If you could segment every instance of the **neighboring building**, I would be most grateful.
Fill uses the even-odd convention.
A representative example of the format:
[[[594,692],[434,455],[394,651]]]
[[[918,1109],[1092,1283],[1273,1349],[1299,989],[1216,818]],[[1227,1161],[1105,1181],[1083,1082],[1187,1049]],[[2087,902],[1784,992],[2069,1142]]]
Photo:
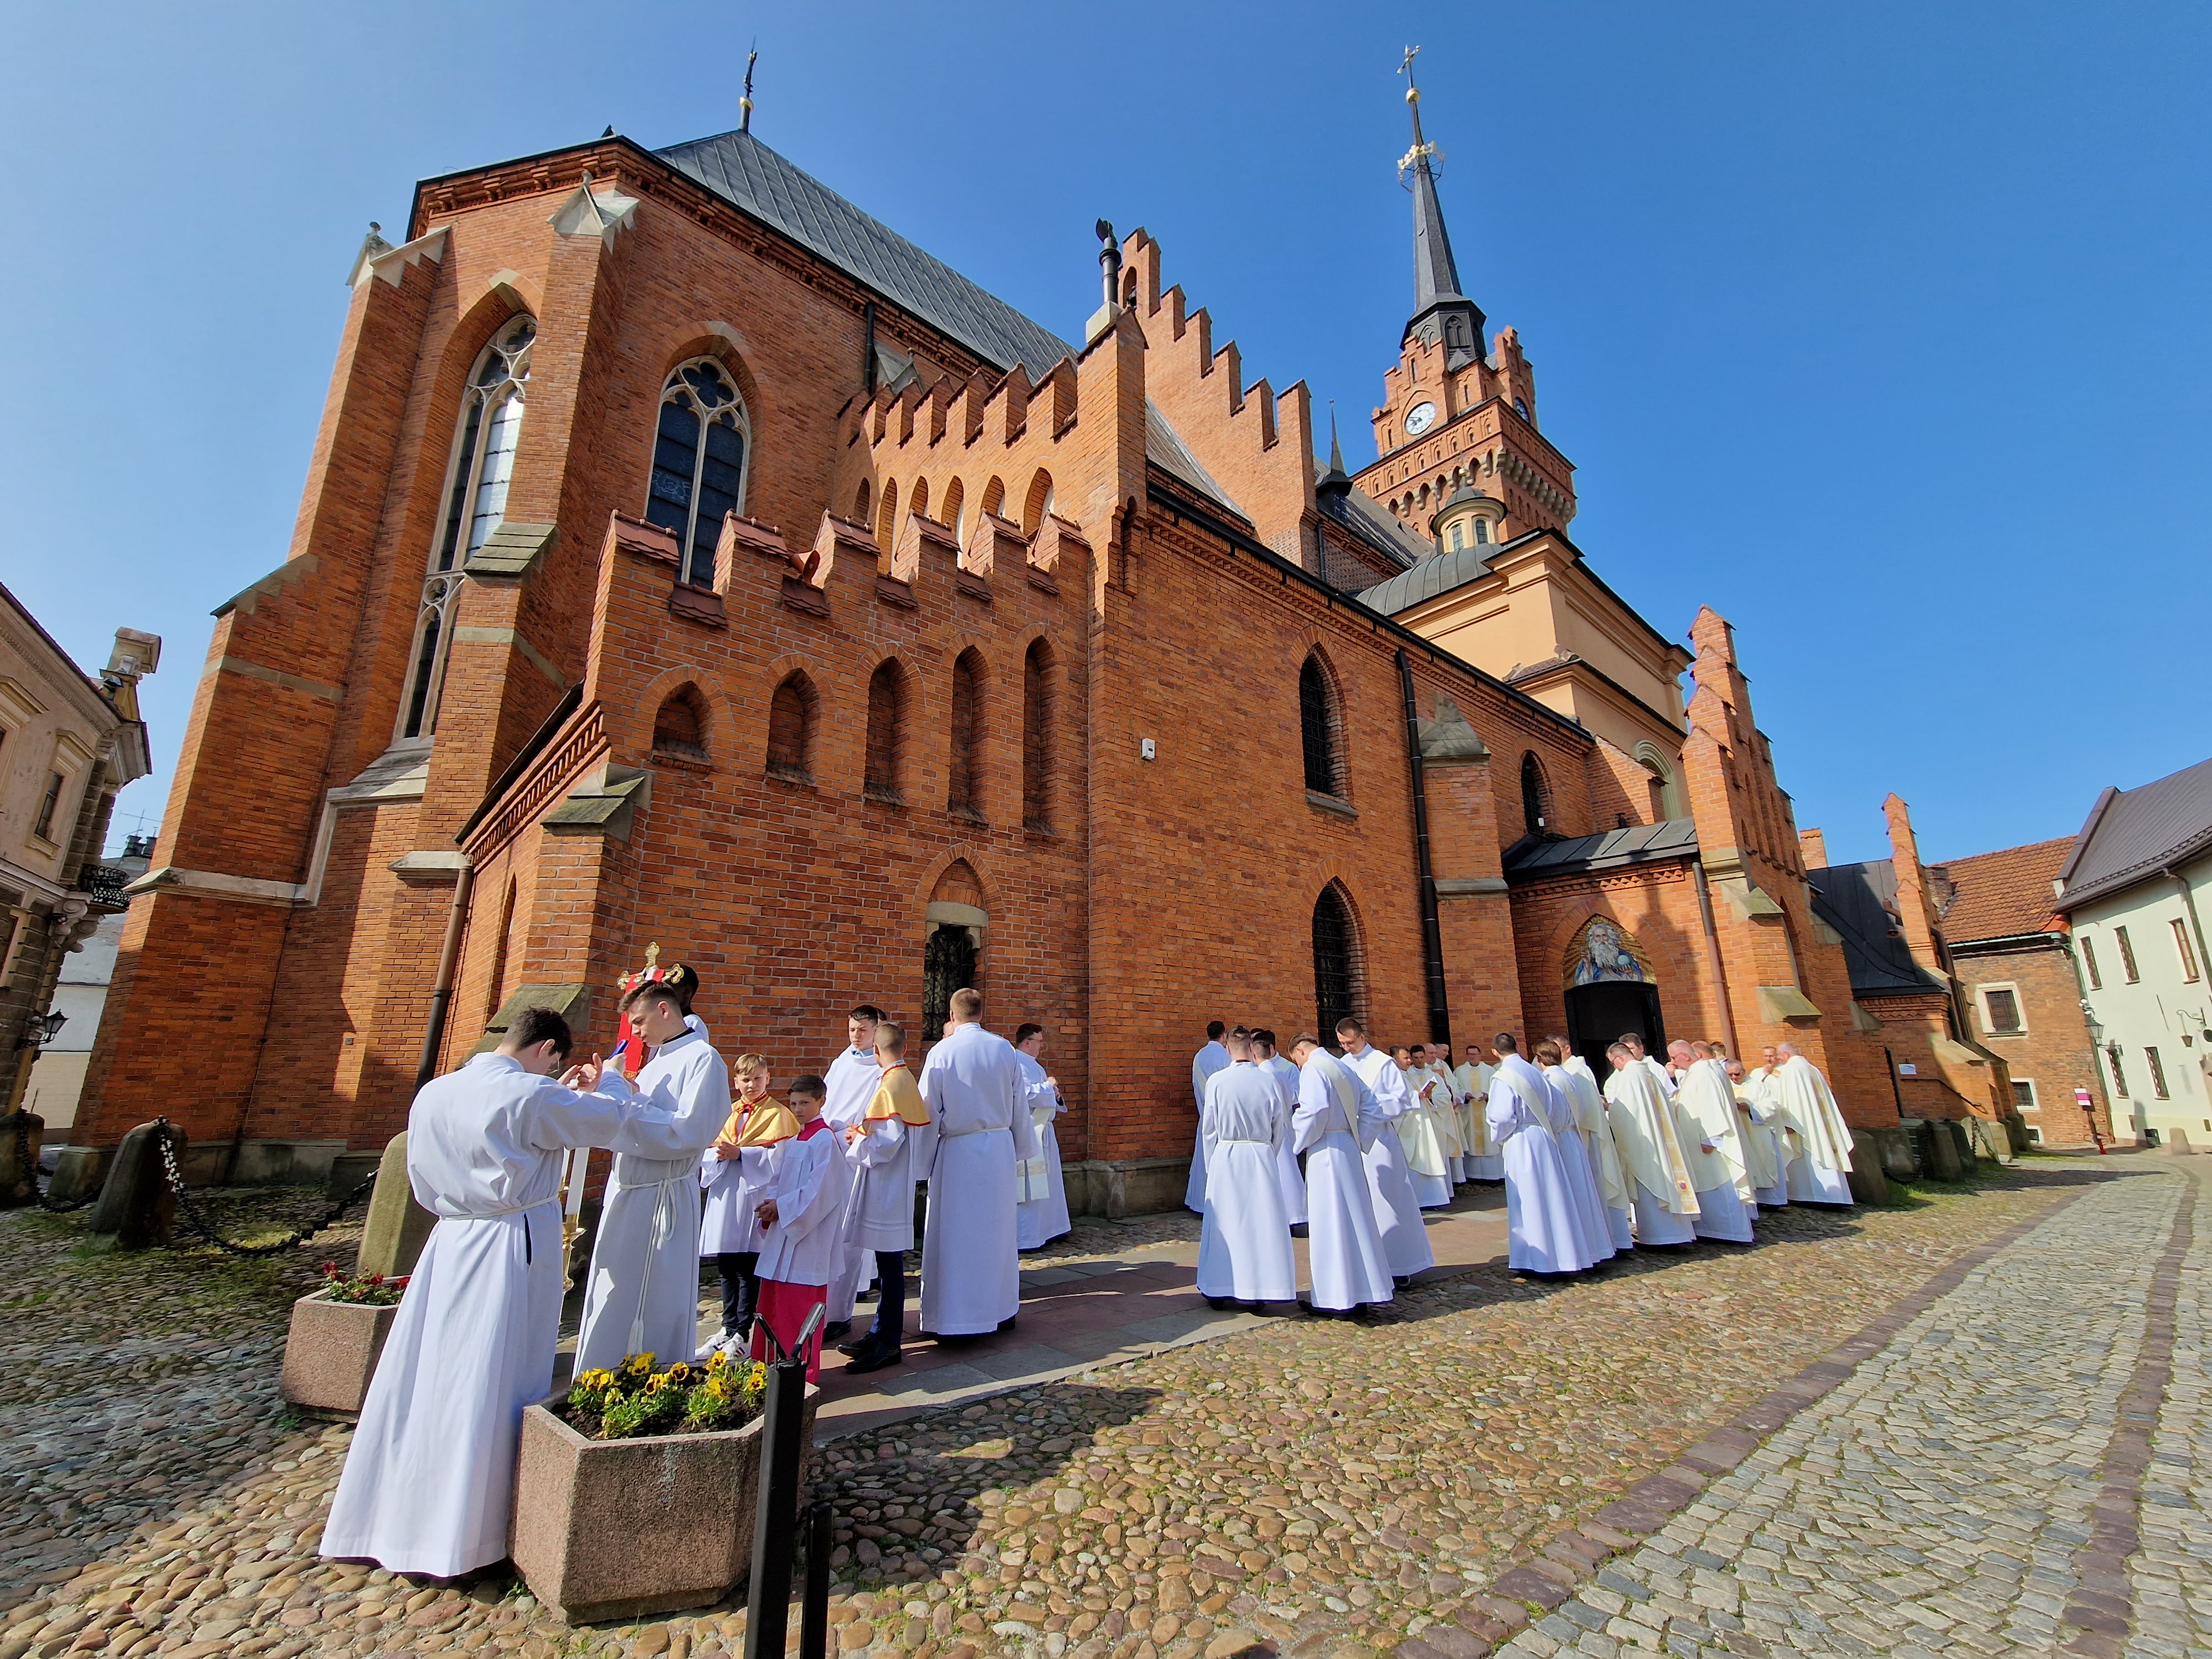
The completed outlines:
[[[65,1021],[40,1048],[29,1079],[23,1106],[43,1120],[45,1146],[52,1147],[68,1143],[118,954],[126,915],[124,902],[100,915],[95,928],[63,958],[50,1009]],[[127,836],[122,854],[107,861],[106,872],[91,877],[110,900],[118,899],[121,885],[144,874],[150,866],[154,837]]]
[[[2069,927],[2083,981],[2090,1036],[2100,1052],[2114,1117],[2125,1116],[2137,1137],[2178,1146],[2212,1147],[2212,999],[2207,996],[2207,947],[2202,913],[2212,902],[2212,759],[2131,790],[2106,789],[2098,799],[2059,873],[2056,909]]]
[[[8,1115],[21,1109],[33,1061],[56,1024],[52,1005],[64,962],[120,903],[119,881],[99,862],[116,793],[150,769],[145,728],[137,714],[137,682],[159,665],[160,638],[128,629],[118,629],[109,664],[98,681],[86,676],[4,586],[0,586],[0,1074]],[[0,1202],[21,1199],[23,1188],[13,1122],[0,1138]]]
[[[953,988],[980,983],[994,1025],[1042,1022],[1073,1115],[1064,1133],[1075,1203],[1114,1212],[1179,1203],[1191,1137],[1187,1060],[1210,1016],[1263,1017],[1289,1034],[1357,1011],[1384,1040],[1565,1029],[1587,1051],[1625,1030],[1802,1044],[1874,1145],[1898,1120],[1879,1052],[1851,1031],[1844,955],[1816,933],[1796,833],[1724,620],[1700,610],[1687,652],[1627,608],[1566,539],[1572,470],[1538,429],[1534,374],[1510,329],[1486,349],[1480,312],[1462,294],[1419,121],[1412,153],[1417,299],[1374,426],[1384,453],[1357,476],[1319,464],[1306,387],[1249,384],[1141,229],[1103,249],[1103,301],[1079,347],[1012,311],[740,131],[651,153],[618,137],[423,182],[402,243],[364,246],[290,556],[221,609],[155,867],[138,882],[77,1131],[95,1149],[157,1109],[185,1120],[202,1178],[222,1167],[310,1172],[398,1128],[422,1066],[454,1065],[532,1003],[560,1006],[604,1049],[614,985],[652,943],[702,969],[700,1011],[723,1043],[767,1052],[781,1074],[821,1066],[861,997],[934,1030]]]
[[[1940,902],[1944,938],[1971,1034],[1985,1048],[2003,1056],[2014,1100],[2031,1139],[2044,1146],[2087,1146],[2095,1139],[2112,1141],[2112,1121],[2082,1004],[2072,942],[2054,906],[2058,875],[2075,844],[2069,836],[1929,866],[1929,878]]]
[[[1921,861],[1907,805],[1893,793],[1882,802],[1893,855],[1886,860],[1832,866],[1825,863],[1825,837],[1815,829],[1802,838],[1823,863],[1808,872],[1814,893],[1814,913],[1826,938],[1839,942],[1850,966],[1852,1028],[1864,1045],[1878,1048],[1897,1109],[1905,1120],[1976,1118],[2018,1121],[2025,1132],[2002,1055],[1978,1042],[1965,1019],[1947,929],[1941,920],[1939,884]]]

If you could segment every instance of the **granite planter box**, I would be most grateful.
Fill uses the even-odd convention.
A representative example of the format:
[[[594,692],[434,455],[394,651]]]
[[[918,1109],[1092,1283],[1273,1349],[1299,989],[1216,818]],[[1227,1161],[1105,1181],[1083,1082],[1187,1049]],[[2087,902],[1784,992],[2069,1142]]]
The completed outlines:
[[[635,1618],[714,1604],[748,1576],[750,1565],[763,1417],[728,1432],[596,1440],[584,1437],[548,1408],[563,1396],[555,1395],[525,1411],[510,1534],[511,1559],[538,1600],[574,1624]],[[810,1459],[819,1389],[808,1387],[805,1441]]]
[[[305,1411],[348,1417],[357,1416],[398,1307],[332,1302],[321,1291],[295,1301],[283,1363],[280,1390],[285,1401]]]

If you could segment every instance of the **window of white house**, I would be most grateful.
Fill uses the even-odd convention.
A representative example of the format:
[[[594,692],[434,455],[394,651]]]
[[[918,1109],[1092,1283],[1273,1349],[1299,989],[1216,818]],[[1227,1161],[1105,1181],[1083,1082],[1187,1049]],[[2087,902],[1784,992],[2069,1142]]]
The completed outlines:
[[[33,825],[33,835],[42,840],[52,841],[54,824],[61,794],[66,782],[65,775],[58,770],[50,773]]]
[[[2085,936],[2079,940],[2089,988],[2093,990],[2103,988],[2092,940]]]
[[[2015,1108],[2024,1113],[2035,1112],[2038,1109],[2034,1084],[2032,1080],[2015,1078],[2011,1081]]]
[[[2177,955],[2184,981],[2192,982],[2199,979],[2199,972],[2186,921],[2176,917],[2170,923],[2173,934]]]
[[[534,319],[523,313],[504,324],[478,357],[464,391],[449,467],[444,509],[420,601],[398,735],[403,739],[428,738],[435,732],[445,669],[450,653],[453,610],[468,558],[481,548],[502,521],[526,407],[526,392],[536,330]]]
[[[2140,976],[2128,931],[2125,926],[2115,926],[2114,937],[2120,956],[2124,980],[2130,983],[2138,982]]]
[[[2154,1047],[2146,1047],[2145,1051],[2154,1096],[2162,1101],[2170,1097],[2165,1073],[2158,1049]]]
[[[2016,988],[2007,986],[1986,986],[1981,988],[1984,1029],[1990,1034],[2017,1035],[2024,1030]]]
[[[2106,1056],[2113,1083],[2115,1095],[2124,1098],[2128,1097],[2130,1094],[2124,1070],[2123,1052],[2119,1044],[2116,1042],[2107,1044]]]

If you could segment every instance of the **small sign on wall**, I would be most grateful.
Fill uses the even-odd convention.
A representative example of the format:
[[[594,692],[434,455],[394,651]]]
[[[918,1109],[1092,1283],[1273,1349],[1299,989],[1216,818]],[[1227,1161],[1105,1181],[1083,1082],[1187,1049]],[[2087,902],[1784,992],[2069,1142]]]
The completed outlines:
[[[1917,1064],[1911,1062],[1899,1062],[1897,1066],[1898,1074],[1901,1077],[1917,1077]]]

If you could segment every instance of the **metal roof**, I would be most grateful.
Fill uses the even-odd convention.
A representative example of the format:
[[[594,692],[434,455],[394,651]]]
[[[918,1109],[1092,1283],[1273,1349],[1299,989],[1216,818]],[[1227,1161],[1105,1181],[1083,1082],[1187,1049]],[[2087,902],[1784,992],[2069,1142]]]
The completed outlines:
[[[1696,854],[1698,848],[1694,821],[1686,817],[1651,824],[1632,825],[1581,837],[1556,839],[1526,837],[1505,850],[1502,860],[1504,878],[1512,885],[1553,876],[1685,858]]]
[[[1250,524],[1250,516],[1237,505],[1192,453],[1149,397],[1146,405],[1146,448],[1147,460]]]
[[[871,216],[746,132],[732,131],[656,151],[658,158],[957,339],[1004,371],[1021,364],[1034,380],[1075,351],[1073,347]]]
[[[1384,615],[1394,615],[1490,574],[1484,553],[1496,550],[1496,544],[1486,544],[1431,555],[1401,574],[1385,580],[1358,595],[1361,604]]]
[[[1886,860],[1808,870],[1813,914],[1841,936],[1854,997],[1877,996],[1945,990],[1943,983],[1923,969],[1914,959],[1902,932],[1897,905],[1898,885],[1892,863]]]
[[[1409,568],[1434,554],[1434,545],[1405,526],[1396,516],[1356,486],[1334,465],[1316,484],[1316,504],[1318,511],[1364,544],[1400,566]]]
[[[2066,911],[2155,876],[2166,867],[2212,850],[2212,760],[2208,760],[2130,791],[2108,790],[2094,809],[2063,875],[2066,885],[2057,907]]]

